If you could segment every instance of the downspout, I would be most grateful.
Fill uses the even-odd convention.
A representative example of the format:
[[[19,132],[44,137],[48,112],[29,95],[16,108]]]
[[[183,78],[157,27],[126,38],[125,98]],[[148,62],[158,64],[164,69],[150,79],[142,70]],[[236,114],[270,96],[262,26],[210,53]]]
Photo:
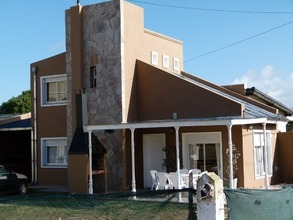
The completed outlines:
[[[35,184],[36,184],[38,180],[37,169],[37,98],[36,91],[37,91],[36,87],[37,83],[36,84],[37,78],[37,67],[33,65],[31,70],[33,75],[33,89],[34,87],[33,96],[33,107],[34,111],[33,118],[34,127],[33,132],[33,141],[32,160],[32,183]]]
[[[268,156],[268,152],[267,147],[268,147],[267,143],[266,132],[266,123],[263,123],[263,134],[264,150],[264,162],[265,178],[265,186],[267,190],[269,187],[268,169],[268,162],[267,158]]]
[[[229,187],[233,189],[234,188],[236,187],[233,184],[233,151],[232,134],[232,124],[228,124],[230,125],[227,125],[228,131],[228,139],[229,155],[229,175],[230,173],[229,178]]]

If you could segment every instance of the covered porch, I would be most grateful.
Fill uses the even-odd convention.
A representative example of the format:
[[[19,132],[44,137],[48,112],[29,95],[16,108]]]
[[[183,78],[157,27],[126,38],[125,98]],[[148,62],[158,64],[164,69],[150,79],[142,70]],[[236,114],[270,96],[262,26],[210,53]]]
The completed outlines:
[[[266,133],[266,124],[276,124],[276,121],[271,121],[266,118],[249,119],[229,118],[216,118],[208,119],[201,119],[179,120],[151,121],[144,122],[138,123],[123,123],[119,124],[99,125],[90,125],[84,126],[84,132],[87,132],[89,136],[89,184],[88,188],[89,194],[93,194],[93,183],[92,160],[92,142],[91,138],[93,132],[97,131],[116,130],[129,130],[131,135],[131,191],[136,193],[136,177],[135,173],[136,169],[135,164],[135,144],[135,133],[136,129],[151,128],[174,128],[175,133],[176,159],[176,168],[178,175],[180,168],[180,141],[179,132],[180,128],[193,127],[218,126],[225,126],[227,129],[228,138],[227,136],[227,144],[229,151],[229,187],[234,189],[233,180],[234,172],[232,164],[233,164],[233,156],[232,151],[233,143],[232,138],[233,136],[232,131],[232,127],[238,125],[246,125],[261,124],[263,129],[264,134]],[[269,177],[267,172],[268,168],[267,162],[265,162],[265,169],[266,173],[265,180],[265,185],[267,189],[269,186]],[[267,144],[266,135],[263,134],[264,139],[263,141],[265,144],[265,151]]]

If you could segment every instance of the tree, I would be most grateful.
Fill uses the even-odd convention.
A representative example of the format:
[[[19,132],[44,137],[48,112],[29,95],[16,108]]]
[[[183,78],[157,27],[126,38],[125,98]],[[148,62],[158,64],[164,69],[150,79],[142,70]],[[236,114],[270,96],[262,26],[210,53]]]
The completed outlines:
[[[5,103],[4,101],[0,107],[0,114],[20,114],[27,113],[31,112],[31,94],[30,90],[26,90],[28,91],[23,91],[22,94],[16,97],[13,97],[6,102]]]

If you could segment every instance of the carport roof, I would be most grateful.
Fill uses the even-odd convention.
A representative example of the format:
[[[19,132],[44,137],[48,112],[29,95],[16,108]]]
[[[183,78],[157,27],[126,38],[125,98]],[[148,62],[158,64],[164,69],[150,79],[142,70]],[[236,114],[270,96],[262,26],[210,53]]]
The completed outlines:
[[[0,118],[0,131],[17,130],[30,130],[32,129],[31,120],[31,114],[29,113],[25,114],[19,115],[1,115]]]

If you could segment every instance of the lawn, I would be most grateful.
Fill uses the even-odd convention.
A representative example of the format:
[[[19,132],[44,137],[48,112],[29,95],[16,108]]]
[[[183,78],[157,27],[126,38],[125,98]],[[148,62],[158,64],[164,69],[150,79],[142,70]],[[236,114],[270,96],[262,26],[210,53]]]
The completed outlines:
[[[22,196],[18,195],[4,196],[0,196],[0,219],[59,219],[57,220],[66,219],[188,219],[189,211],[189,207],[188,203],[180,203],[172,201],[177,196],[173,193],[169,193],[149,192],[137,194],[135,198],[132,193],[127,193],[95,195],[70,195],[66,193],[32,193]]]

